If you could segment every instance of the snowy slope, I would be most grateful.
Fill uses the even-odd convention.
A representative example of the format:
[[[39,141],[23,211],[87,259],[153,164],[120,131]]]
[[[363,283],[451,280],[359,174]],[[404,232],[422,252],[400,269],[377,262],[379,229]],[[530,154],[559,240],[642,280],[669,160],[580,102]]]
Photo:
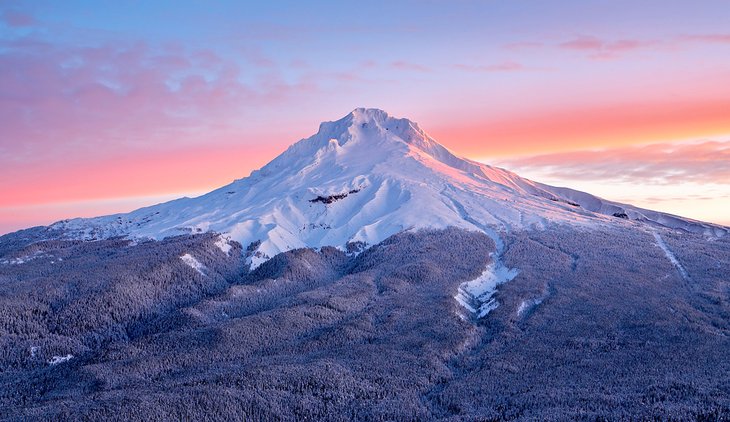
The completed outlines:
[[[280,252],[300,247],[345,246],[349,242],[377,243],[400,231],[415,228],[440,228],[451,226],[485,231],[496,239],[496,232],[528,227],[545,227],[550,224],[592,225],[599,224],[635,224],[640,221],[716,236],[727,234],[727,228],[611,202],[582,192],[540,184],[520,177],[508,171],[457,157],[431,138],[414,122],[393,117],[378,109],[357,109],[340,120],[322,123],[317,134],[294,144],[274,160],[248,177],[196,198],[184,198],[123,214],[87,219],[66,220],[53,225],[75,238],[104,238],[119,235],[158,239],[177,234],[216,231],[246,246],[260,240],[254,265]]]

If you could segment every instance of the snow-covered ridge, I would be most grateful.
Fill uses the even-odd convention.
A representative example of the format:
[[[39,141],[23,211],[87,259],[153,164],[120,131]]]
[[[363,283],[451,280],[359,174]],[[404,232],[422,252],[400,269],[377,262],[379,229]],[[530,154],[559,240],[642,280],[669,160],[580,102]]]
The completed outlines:
[[[225,237],[218,246],[224,248],[228,239],[240,242],[245,248],[256,241],[258,250],[249,252],[252,264],[257,265],[280,252],[302,247],[338,246],[344,248],[351,242],[377,243],[398,232],[409,229],[457,227],[474,230],[495,232],[554,224],[588,225],[603,224],[635,224],[640,221],[716,236],[727,234],[728,228],[637,208],[604,200],[583,192],[536,183],[505,170],[458,157],[433,139],[415,123],[407,119],[395,118],[378,109],[357,109],[340,120],[322,123],[317,133],[294,144],[268,164],[247,177],[197,198],[184,198],[123,214],[87,219],[68,220],[53,224],[54,228],[63,229],[68,237],[94,239],[122,236],[158,239],[173,235],[214,231]]]

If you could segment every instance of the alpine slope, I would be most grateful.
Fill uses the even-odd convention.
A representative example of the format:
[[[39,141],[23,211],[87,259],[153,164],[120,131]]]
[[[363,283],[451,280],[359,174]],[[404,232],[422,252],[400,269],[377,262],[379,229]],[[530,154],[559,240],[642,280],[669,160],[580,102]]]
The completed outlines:
[[[51,228],[63,230],[65,238],[100,239],[118,236],[155,239],[190,233],[215,232],[221,234],[220,248],[228,249],[227,240],[239,241],[248,252],[253,267],[279,253],[297,248],[331,246],[352,250],[375,244],[400,231],[453,226],[487,233],[499,244],[498,233],[522,229],[544,229],[561,225],[586,226],[638,225],[661,226],[716,237],[726,235],[730,228],[605,200],[590,194],[562,187],[554,187],[526,179],[506,170],[459,157],[437,142],[413,121],[394,117],[379,109],[358,108],[339,120],[321,123],[317,133],[292,145],[272,161],[249,176],[196,198],[183,198],[121,214],[92,218],[65,220],[54,224]]]

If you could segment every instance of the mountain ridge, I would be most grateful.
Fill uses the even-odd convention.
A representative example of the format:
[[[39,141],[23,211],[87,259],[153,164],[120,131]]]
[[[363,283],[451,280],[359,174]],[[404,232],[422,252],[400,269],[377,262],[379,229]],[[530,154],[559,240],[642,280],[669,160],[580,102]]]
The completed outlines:
[[[214,231],[245,245],[257,244],[250,262],[255,266],[281,252],[302,247],[336,246],[345,249],[349,243],[373,245],[398,232],[411,229],[457,227],[471,230],[500,232],[529,227],[544,228],[553,224],[602,225],[646,223],[717,237],[728,233],[728,228],[605,200],[587,193],[531,181],[507,170],[459,157],[433,139],[416,123],[404,118],[396,118],[379,109],[358,108],[339,120],[321,123],[317,133],[296,143],[251,175],[196,198],[183,198],[122,214],[84,219],[63,220],[50,226],[64,231],[69,238],[96,239],[118,236],[159,239],[173,235]]]

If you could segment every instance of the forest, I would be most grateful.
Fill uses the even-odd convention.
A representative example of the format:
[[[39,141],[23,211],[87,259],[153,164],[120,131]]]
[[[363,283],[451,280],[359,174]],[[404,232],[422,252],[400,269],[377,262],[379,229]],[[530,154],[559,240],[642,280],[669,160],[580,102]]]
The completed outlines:
[[[69,241],[41,227],[0,237],[0,419],[5,420],[423,420],[720,420],[730,418],[730,279],[730,241],[656,228],[690,276],[684,279],[648,231],[637,227],[570,229],[564,226],[500,234],[505,244],[502,261],[520,274],[497,289],[498,307],[480,320],[466,313],[454,298],[459,284],[479,276],[492,259],[495,245],[486,234],[455,229],[403,232],[365,250],[301,249],[279,254],[252,271],[246,266],[247,245],[234,244],[228,253],[216,245],[217,234],[197,234],[152,241],[125,240]],[[195,268],[183,256],[190,256],[200,265]]]

